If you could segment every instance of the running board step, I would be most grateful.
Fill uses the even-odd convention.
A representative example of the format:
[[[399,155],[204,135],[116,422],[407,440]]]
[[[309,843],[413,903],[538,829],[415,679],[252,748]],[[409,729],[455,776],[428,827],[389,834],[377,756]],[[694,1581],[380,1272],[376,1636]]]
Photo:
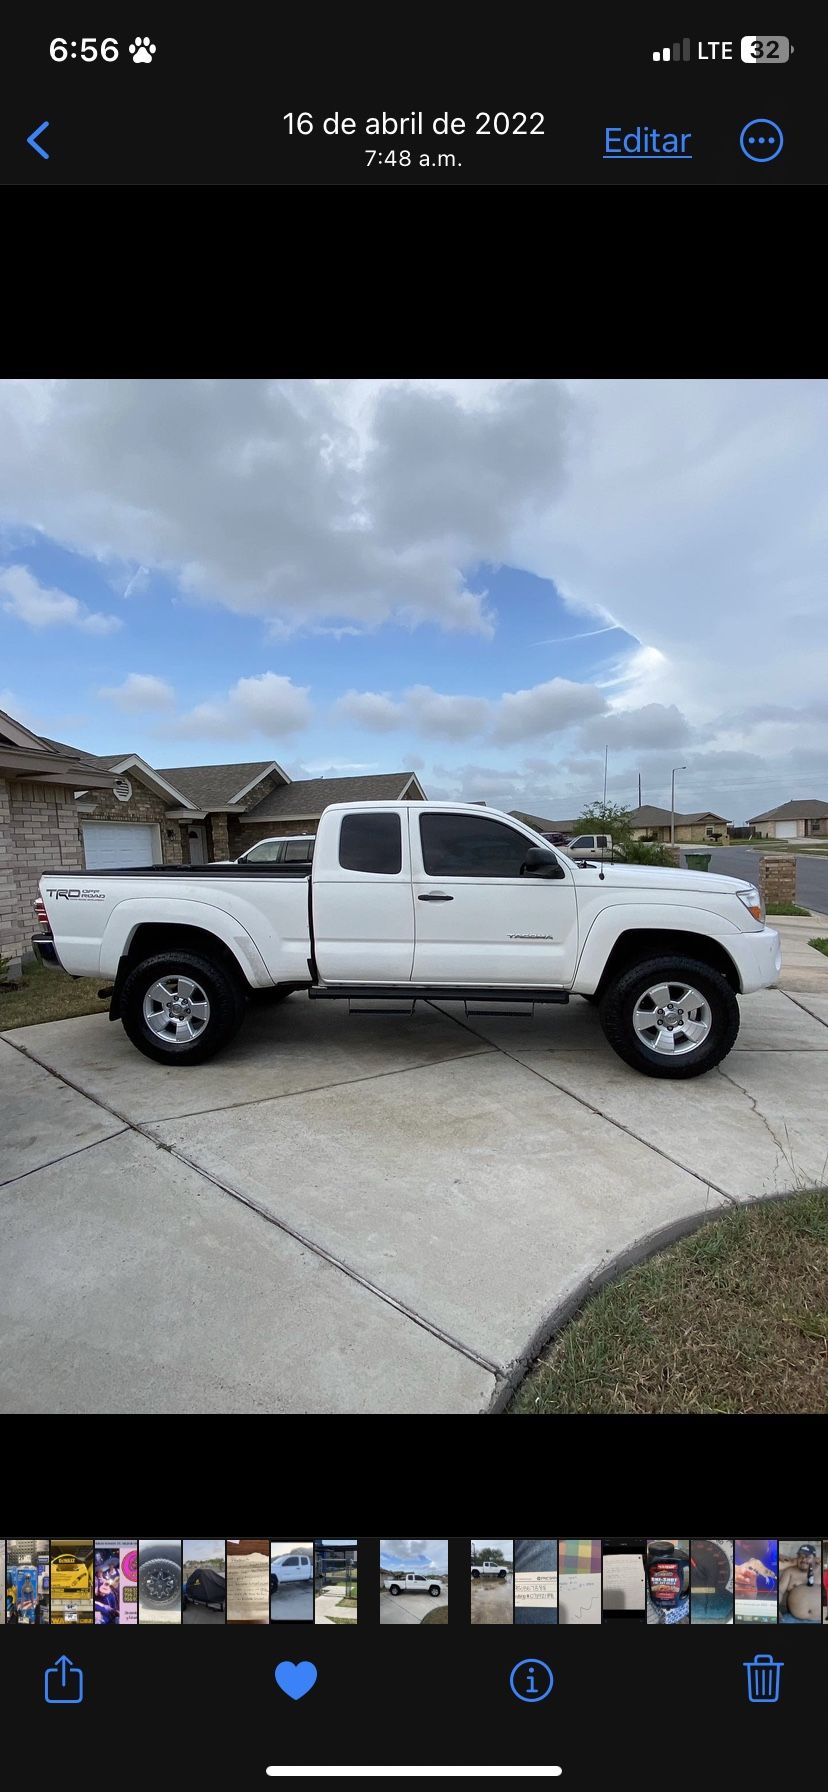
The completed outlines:
[[[513,988],[481,988],[434,986],[411,986],[327,984],[310,988],[308,992],[310,999],[391,1001],[413,1003],[419,1000],[498,1003],[521,1003],[528,1004],[549,1003],[568,1004],[569,992],[563,989],[533,990]]]

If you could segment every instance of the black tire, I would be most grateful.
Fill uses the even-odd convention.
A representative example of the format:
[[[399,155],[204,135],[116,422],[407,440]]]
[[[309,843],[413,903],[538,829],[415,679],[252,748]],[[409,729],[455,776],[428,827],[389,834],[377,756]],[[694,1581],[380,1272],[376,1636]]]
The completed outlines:
[[[691,958],[675,956],[655,959],[629,968],[608,985],[600,1003],[600,1020],[607,1040],[618,1055],[633,1068],[646,1075],[671,1079],[684,1079],[703,1074],[723,1060],[732,1048],[739,1033],[740,1015],[736,995],[727,980],[717,971]],[[711,1023],[707,1037],[696,1047],[673,1057],[657,1054],[636,1034],[632,1019],[636,1004],[649,986],[659,982],[692,984],[710,1007]]]
[[[392,1596],[398,1596],[400,1591],[399,1587],[392,1585],[389,1589],[389,1594]]]
[[[222,965],[194,953],[170,951],[154,955],[138,964],[127,977],[121,994],[121,1020],[128,1037],[138,1050],[157,1062],[181,1067],[206,1062],[225,1046],[239,1029],[246,1011],[245,989],[240,979]],[[189,978],[202,989],[207,998],[209,1016],[199,1036],[184,1044],[159,1037],[147,1024],[144,1014],[144,999],[154,983],[165,977]]]
[[[433,1597],[440,1597],[441,1589],[439,1585],[429,1587],[429,1595]]]
[[[471,1578],[476,1579],[480,1579],[480,1574],[479,1570],[473,1568],[471,1571]]]

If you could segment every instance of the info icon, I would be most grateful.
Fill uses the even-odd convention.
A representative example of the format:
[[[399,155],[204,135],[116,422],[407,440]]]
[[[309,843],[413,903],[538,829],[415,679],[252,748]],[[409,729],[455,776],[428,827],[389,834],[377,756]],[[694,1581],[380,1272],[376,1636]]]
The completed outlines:
[[[527,1658],[517,1663],[510,1674],[510,1687],[515,1696],[523,1702],[536,1703],[545,1700],[551,1692],[554,1685],[554,1675],[548,1664],[536,1658]]]

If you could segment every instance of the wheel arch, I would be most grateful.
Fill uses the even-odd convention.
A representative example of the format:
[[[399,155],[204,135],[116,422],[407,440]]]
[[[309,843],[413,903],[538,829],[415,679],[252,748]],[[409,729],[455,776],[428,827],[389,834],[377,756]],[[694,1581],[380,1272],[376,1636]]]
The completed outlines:
[[[674,951],[678,957],[691,959],[703,964],[722,975],[736,994],[741,993],[741,980],[736,964],[727,950],[723,937],[680,929],[630,928],[621,933],[613,944],[593,991],[599,1001],[611,981],[636,964],[668,956]],[[583,980],[588,983],[592,980],[587,977]]]
[[[210,929],[189,923],[140,922],[135,926],[119,959],[110,1005],[109,1018],[115,1020],[121,1017],[121,995],[125,981],[135,967],[145,959],[159,953],[178,950],[196,953],[228,971],[245,990],[251,987],[245,963],[226,941]]]

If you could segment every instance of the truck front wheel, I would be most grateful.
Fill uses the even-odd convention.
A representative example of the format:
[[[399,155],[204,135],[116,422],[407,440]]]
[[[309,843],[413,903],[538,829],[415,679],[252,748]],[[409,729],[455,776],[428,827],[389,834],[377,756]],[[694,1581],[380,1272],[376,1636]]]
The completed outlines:
[[[220,964],[185,951],[156,954],[137,965],[126,978],[121,995],[121,1021],[131,1042],[148,1057],[171,1066],[203,1063],[218,1052],[236,1033],[245,1015],[245,992],[240,980]]]
[[[646,1075],[676,1079],[697,1076],[716,1066],[731,1050],[739,1033],[740,1015],[736,995],[721,973],[690,958],[664,957],[628,968],[608,985],[600,1005],[600,1019],[607,1040],[619,1056],[632,1067]]]

